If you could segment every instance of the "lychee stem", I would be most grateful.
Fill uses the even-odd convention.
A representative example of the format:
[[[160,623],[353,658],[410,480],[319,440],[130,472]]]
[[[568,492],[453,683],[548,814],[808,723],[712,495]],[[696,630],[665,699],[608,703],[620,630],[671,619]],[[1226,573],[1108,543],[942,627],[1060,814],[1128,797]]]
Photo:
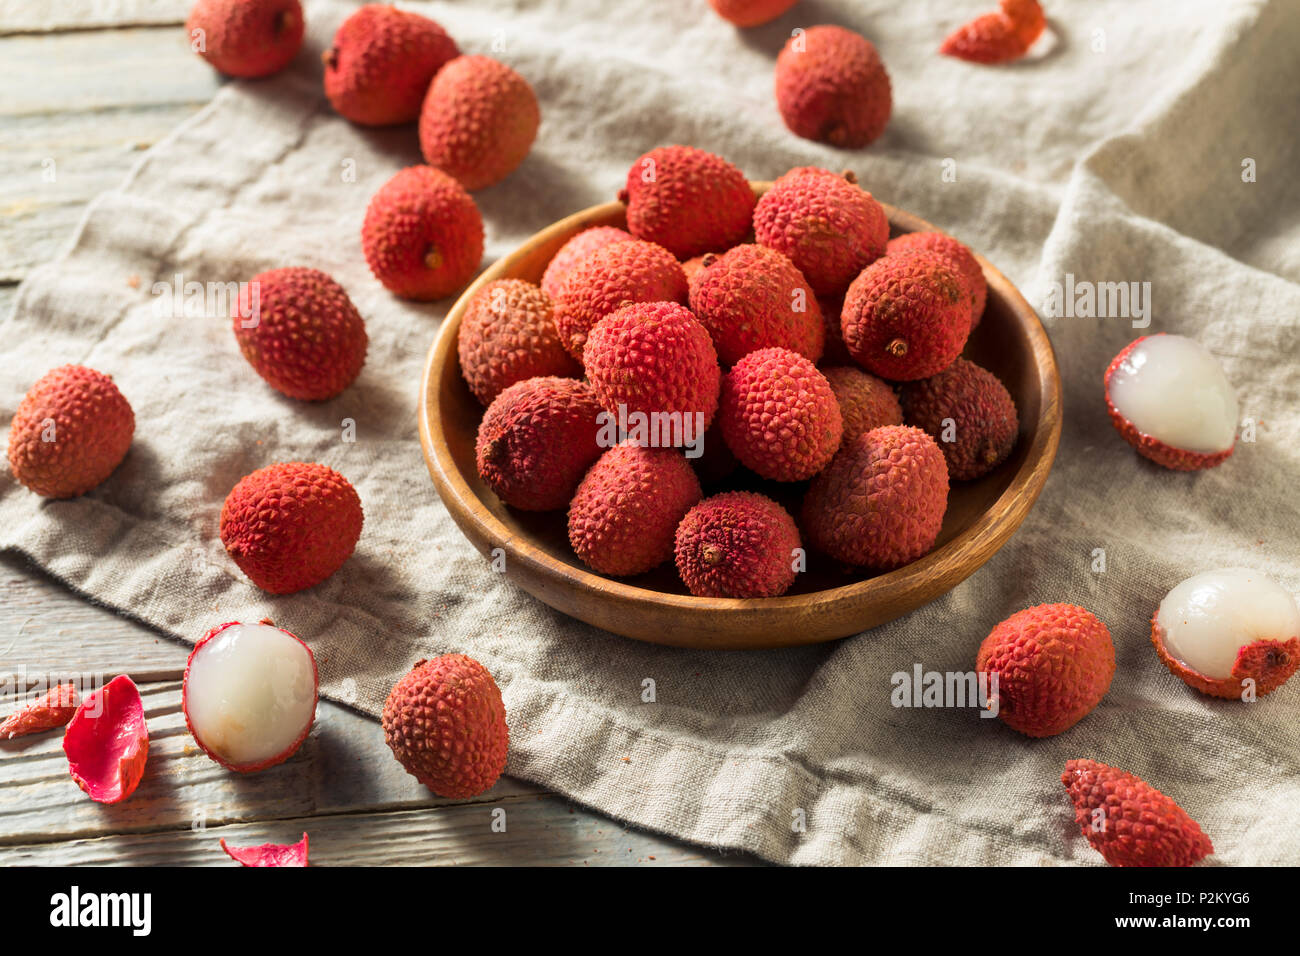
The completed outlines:
[[[332,70],[336,68],[337,64],[337,48],[330,48],[322,53],[322,62],[327,70]]]
[[[723,550],[715,544],[704,544],[701,548],[701,558],[706,565],[715,566],[723,561]]]
[[[437,247],[430,247],[424,258],[425,267],[431,270],[435,270],[441,267],[444,261]]]
[[[855,173],[851,170],[846,169],[842,172],[842,176],[846,182],[853,184],[857,184],[858,181]]]
[[[625,205],[628,205],[629,197],[628,191],[624,188],[619,190],[616,197],[619,202]]]
[[[902,357],[906,355],[908,350],[907,342],[899,337],[886,344],[885,350],[891,355],[897,357]]]

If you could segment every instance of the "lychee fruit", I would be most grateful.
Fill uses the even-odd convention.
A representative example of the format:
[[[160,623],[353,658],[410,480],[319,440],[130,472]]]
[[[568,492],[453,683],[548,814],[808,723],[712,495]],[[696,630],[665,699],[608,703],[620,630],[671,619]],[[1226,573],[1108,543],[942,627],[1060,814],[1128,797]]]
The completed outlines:
[[[799,167],[786,173],[760,198],[754,210],[754,228],[757,242],[787,255],[819,296],[840,297],[863,269],[884,254],[889,236],[889,223],[883,208],[871,195],[857,185],[856,177],[849,171],[840,176],[814,167]]]
[[[1151,639],[1161,660],[1177,676],[1202,693],[1229,699],[1246,699],[1272,692],[1288,680],[1300,666],[1300,611],[1293,596],[1268,576],[1247,568],[1229,568],[1200,573],[1181,582],[1168,593],[1151,619]]]
[[[191,10],[185,28],[190,40],[191,48],[222,73],[234,77],[253,78],[267,76],[281,70],[293,60],[301,46],[304,30],[304,19],[299,0],[198,0]]]
[[[710,333],[722,364],[733,365],[750,352],[769,347],[781,347],[796,352],[815,362],[822,356],[825,331],[819,303],[804,277],[787,257],[772,249],[754,244],[741,244],[718,256],[707,255],[689,286],[690,308]]]
[[[882,426],[903,424],[903,415],[897,395],[888,383],[855,367],[846,366],[821,369],[830,386],[840,409],[843,426],[842,443],[846,443],[864,433]]]
[[[478,290],[467,305],[458,330],[458,354],[462,375],[479,402],[488,406],[502,390],[520,381],[537,376],[578,377],[581,373],[580,365],[562,347],[554,324],[552,299],[536,285],[519,279],[500,279],[489,283]]]
[[[681,260],[714,250],[726,249],[744,239],[749,230],[755,203],[753,190],[740,169],[718,156],[690,146],[673,145],[654,149],[637,159],[628,172],[625,188],[617,196],[626,205],[628,229],[635,237],[661,244]]]
[[[630,240],[635,238],[625,230],[610,226],[596,226],[578,232],[562,245],[549,262],[540,282],[541,289],[554,299],[558,297],[565,278],[579,262],[596,250],[613,242]]]
[[[10,428],[7,456],[15,478],[35,493],[48,498],[71,498],[86,493],[107,479],[127,455],[134,433],[134,416],[130,405],[109,376],[83,366],[67,365],[53,369],[37,380],[20,403]]]
[[[624,413],[645,413],[653,423],[655,412],[684,417],[679,432],[685,432],[684,416],[691,415],[700,423],[699,435],[712,420],[717,407],[720,378],[717,357],[709,334],[689,310],[673,302],[650,302],[627,305],[599,321],[590,333],[582,356],[590,385],[603,408],[621,419]]]
[[[840,445],[843,425],[840,409],[828,381],[807,358],[786,349],[772,348],[755,351],[741,359],[723,379],[719,408],[719,425],[725,442],[741,463],[762,476],[780,481],[800,481],[811,477],[824,469]]]
[[[738,27],[752,27],[766,23],[777,18],[793,7],[797,0],[708,0],[718,15]]]
[[[949,257],[968,291],[972,307],[971,331],[977,327],[984,311],[987,297],[987,282],[982,269],[970,248],[953,237],[937,232],[915,232],[901,235],[888,241],[885,255],[892,256],[907,254],[919,249],[938,253]]]
[[[899,391],[904,417],[907,423],[922,428],[937,441],[947,460],[949,475],[953,480],[972,480],[985,475],[1007,459],[1016,443],[1019,427],[1016,407],[1004,385],[991,373],[972,362],[959,357],[945,370],[932,377],[904,384]]]
[[[241,773],[254,772],[279,764],[291,757],[305,740],[314,721],[318,698],[318,673],[312,649],[296,636],[266,620],[253,624],[230,622],[213,627],[196,643],[187,660],[182,689],[182,708],[188,729],[201,750],[224,768]]]
[[[69,722],[79,706],[80,700],[75,685],[71,683],[57,684],[45,693],[0,722],[0,740],[14,738],[63,726]]]
[[[391,690],[384,705],[381,721],[386,742],[404,769],[438,796],[456,799],[470,798],[488,790],[497,782],[507,763],[509,732],[501,692],[489,671],[480,663],[463,654],[449,654],[430,660],[420,660]]]
[[[673,558],[675,532],[684,515],[703,497],[699,482],[691,466],[679,451],[671,448],[656,448],[624,443],[607,450],[585,475],[571,502],[568,517],[569,540],[578,557],[598,573],[614,576],[630,576],[647,571]]]
[[[420,147],[427,162],[457,179],[468,190],[476,190],[499,182],[520,165],[530,151],[540,123],[540,113],[536,94],[527,80],[509,66],[486,56],[459,56],[438,71],[429,87],[420,113],[419,132]]]
[[[63,746],[74,782],[95,802],[110,804],[119,802],[132,795],[142,778],[148,756],[149,738],[142,700],[137,687],[128,676],[122,675],[85,697],[69,722],[63,738]]]
[[[564,280],[555,303],[555,323],[562,343],[574,358],[581,360],[588,333],[603,318],[626,304],[659,301],[686,303],[687,283],[680,265],[670,252],[657,244],[638,240],[630,240],[601,246],[575,265]]]
[[[243,477],[227,496],[220,516],[220,536],[228,554],[256,586],[272,594],[288,594],[312,587],[335,573],[352,553],[362,530],[363,514],[360,499],[351,484],[340,473],[320,464],[294,462],[271,465]]]
[[[503,390],[489,406],[479,426],[476,441],[476,466],[481,478],[503,502],[523,511],[557,510],[566,507],[588,467],[600,456],[598,417],[604,412],[589,384],[574,379],[549,376],[526,379]]]
[[[439,24],[425,17],[384,4],[366,4],[355,11],[340,26],[329,49],[323,53],[325,93],[336,111],[356,124],[379,126],[412,122],[419,116],[424,97],[435,74],[461,51]]]
[[[845,343],[855,362],[882,378],[898,381],[914,380],[936,375],[951,365],[961,352],[969,336],[971,305],[965,287],[947,257],[932,252],[918,251],[906,256],[886,256],[867,267],[849,288],[840,319]]]
[[[412,166],[398,172],[372,198],[365,215],[362,230],[362,247],[369,269],[386,288],[404,298],[425,301],[446,297],[464,286],[472,278],[482,261],[484,233],[481,215],[472,198],[458,182],[444,172],[428,166]]]
[[[1110,418],[1122,437],[1144,457],[1167,468],[1188,471],[1218,466],[1234,452],[1239,409],[1236,395],[1217,359],[1203,345],[1185,336],[1160,333],[1139,338],[1124,348],[1111,363],[1104,376],[1105,395]]]
[[[794,32],[777,57],[775,75],[777,105],[787,127],[798,136],[844,148],[863,148],[879,137],[884,130],[891,114],[892,98],[889,78],[876,47],[859,34],[839,26],[823,25]]]
[[[801,544],[795,521],[778,503],[760,494],[737,491],[723,493],[704,500],[689,511],[678,526],[675,536],[675,557],[679,574],[693,595],[706,597],[749,598],[775,597],[785,593],[794,582]]]
[[[228,844],[224,838],[219,840],[222,850],[235,861],[246,867],[308,867],[308,855],[309,841],[308,834],[304,832],[299,842],[291,845],[283,845],[267,843],[255,846],[235,846]]]
[[[800,523],[808,541],[820,551],[845,564],[877,570],[891,570],[915,560],[931,550],[941,529],[948,498],[948,479],[943,455],[930,437],[918,429],[907,426],[881,426],[845,443],[826,469],[814,478],[804,499]]]
[[[275,389],[291,397],[306,400],[325,400],[337,396],[356,379],[365,361],[368,341],[364,321],[341,285],[322,271],[308,268],[282,268],[261,273],[242,286],[232,312],[232,327],[241,352],[256,372]]]
[[[1083,836],[1112,866],[1189,866],[1214,852],[1212,843],[1199,826],[1176,802],[1135,775],[1090,759],[1067,760],[1061,779],[1075,808],[1075,818]]]
[[[1069,729],[1095,708],[1109,688],[1116,669],[1115,654],[1109,630],[1103,622],[1082,607],[1059,603],[1029,607],[999,623],[982,642],[976,657],[976,672],[987,676],[990,706],[996,707],[998,717],[1010,727],[1030,737],[1048,737]]]

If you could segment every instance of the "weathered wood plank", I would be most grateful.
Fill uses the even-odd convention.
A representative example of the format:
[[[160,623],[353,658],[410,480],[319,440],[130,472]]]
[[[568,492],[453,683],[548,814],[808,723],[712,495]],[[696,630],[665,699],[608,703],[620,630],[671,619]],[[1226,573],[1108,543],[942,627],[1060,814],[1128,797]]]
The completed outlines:
[[[31,0],[0,0],[0,36],[15,34],[107,28],[152,24],[183,24],[192,5],[191,0],[59,0],[55,2],[35,2]]]

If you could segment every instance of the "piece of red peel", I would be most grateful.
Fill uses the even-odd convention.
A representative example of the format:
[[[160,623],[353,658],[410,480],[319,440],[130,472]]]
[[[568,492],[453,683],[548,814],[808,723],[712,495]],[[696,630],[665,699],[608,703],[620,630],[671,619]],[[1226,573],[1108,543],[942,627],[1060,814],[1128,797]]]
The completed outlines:
[[[140,782],[147,758],[149,740],[143,705],[138,689],[128,676],[121,675],[85,698],[69,723],[64,736],[63,748],[68,758],[70,774],[79,787],[98,803],[116,803],[130,796]]]
[[[291,845],[265,844],[248,847],[239,847],[228,845],[224,839],[219,840],[221,847],[230,857],[246,867],[308,867],[308,834],[304,832],[300,841]]]
[[[22,708],[0,723],[0,739],[9,739],[62,726],[70,721],[77,709],[79,702],[79,697],[74,683],[58,684],[43,695]]]
[[[1029,46],[1013,21],[1002,12],[981,15],[958,28],[945,39],[940,48],[940,53],[973,62],[989,64],[1006,62],[1023,56]]]
[[[1027,49],[1033,44],[1042,33],[1046,25],[1046,18],[1038,0],[1000,0],[999,4],[1001,11],[1011,22],[1015,31]]]

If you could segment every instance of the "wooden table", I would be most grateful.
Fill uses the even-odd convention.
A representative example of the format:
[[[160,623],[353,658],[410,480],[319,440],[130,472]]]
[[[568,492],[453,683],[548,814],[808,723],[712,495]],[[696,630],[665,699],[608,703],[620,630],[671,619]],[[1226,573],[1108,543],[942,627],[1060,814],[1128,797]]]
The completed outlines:
[[[197,751],[180,712],[180,680],[188,648],[122,615],[92,604],[15,555],[0,557],[0,681],[22,670],[129,673],[142,688],[152,738],[146,777],[132,798],[116,806],[95,805],[68,777],[59,731],[0,742],[0,864],[234,864],[219,850],[219,837],[233,843],[294,842],[308,830],[313,864],[742,865],[757,862],[746,855],[716,853],[625,827],[535,785],[505,778],[488,793],[469,801],[441,801],[406,775],[387,750],[377,721],[323,701],[311,736],[293,760],[247,777],[228,773]],[[31,267],[53,258],[70,237],[90,198],[119,184],[138,155],[208,101],[222,81],[186,47],[182,31],[189,0],[61,0],[58,4],[0,0],[0,315],[11,310],[17,284]],[[506,810],[506,832],[491,829],[495,808]],[[38,356],[31,370],[33,380],[45,370]]]

